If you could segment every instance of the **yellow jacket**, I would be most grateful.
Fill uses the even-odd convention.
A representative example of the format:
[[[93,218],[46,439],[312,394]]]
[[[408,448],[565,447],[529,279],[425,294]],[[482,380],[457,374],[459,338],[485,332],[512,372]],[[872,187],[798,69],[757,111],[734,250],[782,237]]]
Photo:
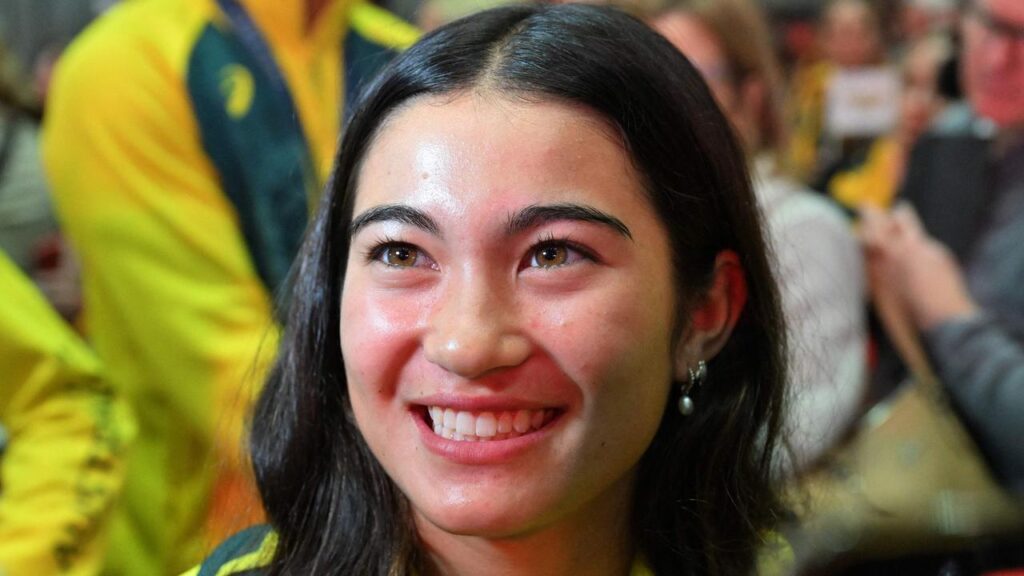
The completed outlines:
[[[832,198],[851,211],[855,211],[863,205],[870,205],[880,209],[888,209],[892,204],[900,184],[903,159],[902,148],[895,137],[877,137],[868,149],[862,163],[849,166],[833,175],[827,184],[827,191]]]
[[[98,572],[108,532],[110,509],[117,497],[124,477],[123,453],[134,432],[134,424],[126,405],[101,378],[99,361],[13,263],[0,252],[0,418],[7,444],[0,460],[0,572],[6,576],[91,575]]]
[[[117,5],[84,32],[67,51],[55,74],[44,128],[43,157],[63,227],[82,259],[85,327],[113,385],[127,396],[139,419],[139,438],[130,456],[125,501],[117,513],[107,574],[151,575],[176,573],[200,560],[210,543],[243,524],[256,506],[247,489],[240,455],[242,422],[255,388],[276,347],[272,294],[280,285],[301,236],[306,214],[329,170],[341,121],[341,101],[351,101],[356,73],[384,52],[412,44],[417,31],[363,0],[334,0],[310,30],[306,29],[304,2],[296,0],[240,0],[269,45],[297,110],[300,130],[244,47],[214,0],[135,0]],[[213,534],[203,538],[210,503],[222,505]]]
[[[833,73],[833,67],[825,62],[816,62],[798,67],[793,76],[787,101],[787,121],[791,131],[789,140],[783,158],[786,171],[805,184],[811,184],[817,176],[817,172],[820,167],[818,153],[823,139],[826,94],[829,81]]]

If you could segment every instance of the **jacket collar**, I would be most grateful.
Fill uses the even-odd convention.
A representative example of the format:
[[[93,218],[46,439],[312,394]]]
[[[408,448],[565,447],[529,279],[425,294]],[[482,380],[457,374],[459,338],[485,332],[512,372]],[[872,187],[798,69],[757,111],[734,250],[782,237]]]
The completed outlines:
[[[326,44],[333,47],[338,46],[348,25],[348,13],[357,0],[329,0],[317,20],[309,30],[306,24],[306,0],[238,0],[250,15],[264,36],[276,49],[303,46],[321,47]]]

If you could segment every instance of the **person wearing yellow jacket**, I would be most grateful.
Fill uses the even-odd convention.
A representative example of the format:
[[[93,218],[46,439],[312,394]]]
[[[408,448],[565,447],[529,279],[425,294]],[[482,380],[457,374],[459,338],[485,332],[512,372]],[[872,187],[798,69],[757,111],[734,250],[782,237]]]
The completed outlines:
[[[58,315],[31,282],[4,253],[0,252],[0,574],[7,576],[91,576],[99,571],[108,533],[110,510],[120,491],[124,476],[124,452],[134,433],[134,422],[126,405],[103,379],[98,359]]]
[[[117,510],[106,574],[174,574],[195,563],[222,535],[249,523],[256,505],[241,460],[242,418],[275,347],[274,299],[284,286],[309,213],[328,172],[343,117],[360,87],[394,53],[415,41],[417,30],[362,0],[133,0],[113,7],[70,46],[55,72],[44,129],[43,156],[62,224],[82,260],[85,326],[114,386],[125,393],[139,417],[139,438],[130,458],[124,505]]]

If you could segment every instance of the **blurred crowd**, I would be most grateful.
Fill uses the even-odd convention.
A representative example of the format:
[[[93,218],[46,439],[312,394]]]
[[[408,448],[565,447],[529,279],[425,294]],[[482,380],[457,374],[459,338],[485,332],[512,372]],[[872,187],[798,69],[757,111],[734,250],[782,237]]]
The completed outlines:
[[[57,32],[19,1],[0,6],[0,575],[177,574],[191,566],[225,536],[263,518],[243,452],[246,414],[274,353],[290,268],[335,156],[335,143],[359,90],[390,57],[438,25],[508,0],[428,0],[377,5],[361,0],[127,0],[88,4]],[[795,554],[783,574],[1024,574],[1024,153],[1024,0],[837,0],[795,3],[748,0],[608,0],[653,25],[702,74],[745,148],[773,252],[788,329],[791,385],[788,445],[777,474],[791,489],[794,512],[780,532]],[[35,25],[48,31],[47,44],[24,42]],[[940,424],[923,425],[922,411]]]

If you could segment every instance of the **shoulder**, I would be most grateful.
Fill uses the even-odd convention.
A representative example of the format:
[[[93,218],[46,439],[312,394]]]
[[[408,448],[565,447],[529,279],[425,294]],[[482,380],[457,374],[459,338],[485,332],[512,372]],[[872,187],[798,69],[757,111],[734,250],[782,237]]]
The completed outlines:
[[[789,178],[780,176],[762,175],[755,182],[755,189],[769,226],[773,229],[779,228],[785,229],[810,225],[853,239],[848,220],[842,211],[828,198],[807,188],[801,184]]]
[[[187,105],[181,86],[190,54],[200,33],[209,23],[210,13],[199,0],[172,1],[166,0],[137,0],[117,4],[94,22],[68,47],[57,66],[49,99],[46,127],[55,123],[87,128],[112,120],[123,122],[134,115],[162,118],[167,115],[168,104],[176,99]]]
[[[787,184],[779,183],[786,190],[769,206],[764,206],[768,232],[775,249],[775,256],[783,269],[790,274],[788,282],[795,285],[801,277],[810,283],[827,277],[845,284],[851,289],[859,290],[863,280],[863,270],[860,250],[850,224],[843,212],[828,198],[805,189],[794,183]],[[829,282],[829,291],[835,287],[835,282]]]
[[[52,180],[51,184],[57,191],[81,187],[81,176],[73,174],[76,170],[105,171],[107,166],[92,162],[97,157],[122,159],[126,150],[144,148],[149,150],[191,145],[191,139],[184,137],[195,132],[192,108],[185,90],[186,68],[197,39],[209,22],[209,12],[200,0],[136,0],[117,4],[92,24],[69,46],[57,66],[48,99],[42,135],[42,151],[44,166],[51,180],[57,175],[66,175],[67,179]]]
[[[252,527],[234,535],[220,545],[199,565],[181,576],[256,576],[262,574],[271,561],[277,544],[277,535],[267,524]]]
[[[212,6],[199,0],[174,1],[164,0],[138,0],[117,4],[94,22],[74,41],[62,57],[59,69],[65,76],[90,78],[95,83],[109,87],[120,76],[132,73],[136,66],[160,64],[181,70],[191,45],[213,15]]]

